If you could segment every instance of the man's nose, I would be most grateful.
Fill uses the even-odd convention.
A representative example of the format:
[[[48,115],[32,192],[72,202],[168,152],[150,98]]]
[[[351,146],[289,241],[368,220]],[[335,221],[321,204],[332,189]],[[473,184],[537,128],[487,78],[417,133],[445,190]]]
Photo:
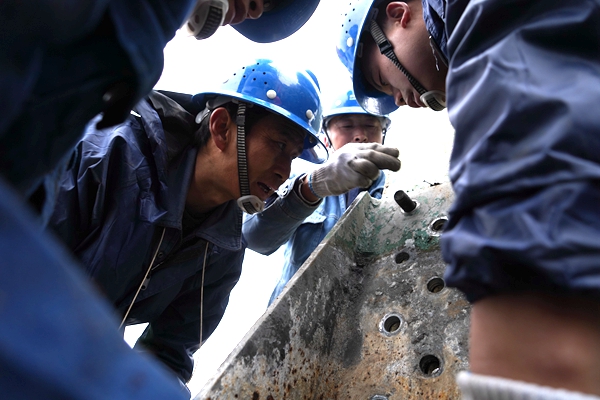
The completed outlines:
[[[360,127],[354,130],[353,135],[353,142],[358,143],[366,143],[368,140],[368,138],[364,128]]]
[[[283,156],[278,157],[275,167],[274,172],[281,180],[278,184],[282,184],[289,178],[291,171],[291,165],[292,161],[290,158]]]
[[[403,100],[402,94],[400,91],[394,88],[393,91],[393,95],[396,106],[398,106],[398,107],[406,105],[406,102],[404,98]]]
[[[264,9],[263,0],[250,0],[248,8],[247,17],[247,18],[251,19],[255,19],[259,18],[262,14]]]

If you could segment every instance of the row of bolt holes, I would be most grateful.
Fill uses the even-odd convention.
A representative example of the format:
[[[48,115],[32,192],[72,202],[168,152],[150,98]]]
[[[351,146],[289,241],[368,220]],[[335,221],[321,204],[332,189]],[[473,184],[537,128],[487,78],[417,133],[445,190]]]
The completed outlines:
[[[428,376],[437,376],[441,371],[441,362],[437,356],[429,354],[422,357],[419,363],[419,367],[422,373]],[[392,334],[400,328],[401,320],[399,316],[392,314],[384,321],[383,326],[384,333]],[[427,288],[430,293],[438,293],[445,287],[445,283],[443,279],[439,277],[432,277],[427,283]],[[444,217],[432,222],[431,227],[433,231],[441,231],[444,225],[447,220]],[[395,263],[401,263],[408,260],[410,257],[407,252],[402,251],[397,254],[395,258]],[[387,397],[376,395],[372,400],[387,399]]]
[[[419,368],[424,375],[430,377],[438,376],[441,372],[441,362],[439,358],[434,355],[429,354],[422,357],[419,362]],[[385,334],[390,335],[399,329],[401,325],[401,320],[399,316],[392,313],[384,322],[382,327]],[[445,287],[445,283],[443,279],[438,277],[434,277],[427,282],[427,289],[432,293],[438,293]],[[447,220],[446,218],[439,218],[430,225],[431,230],[436,233],[441,232]],[[407,252],[402,251],[397,254],[394,261],[398,264],[408,260],[410,257]],[[388,400],[388,396],[378,395],[373,395],[370,400]]]
[[[436,356],[431,354],[427,354],[422,357],[419,362],[419,368],[424,375],[429,377],[433,377],[438,376],[441,372],[441,363],[440,359]],[[392,314],[384,321],[382,328],[385,334],[391,335],[399,329],[402,321],[398,315]],[[434,279],[441,281],[442,287],[444,283],[441,278],[433,278],[430,282]]]

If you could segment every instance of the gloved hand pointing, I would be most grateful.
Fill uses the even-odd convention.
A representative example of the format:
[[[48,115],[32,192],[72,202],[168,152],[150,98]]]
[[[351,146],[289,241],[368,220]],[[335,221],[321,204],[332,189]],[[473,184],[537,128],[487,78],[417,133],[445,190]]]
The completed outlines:
[[[374,143],[348,143],[334,152],[329,160],[321,167],[311,173],[309,179],[309,187],[316,196],[323,197],[343,194],[356,187],[367,188],[378,178],[381,169],[388,169],[397,172],[401,166],[398,149]]]

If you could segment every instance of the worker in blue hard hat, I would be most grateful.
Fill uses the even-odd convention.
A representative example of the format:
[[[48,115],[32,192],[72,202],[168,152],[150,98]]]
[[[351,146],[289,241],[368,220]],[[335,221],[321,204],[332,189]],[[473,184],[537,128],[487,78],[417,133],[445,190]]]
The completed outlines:
[[[92,124],[77,147],[70,167],[62,177],[57,204],[49,225],[82,262],[84,269],[116,309],[124,325],[148,322],[148,326],[134,348],[151,353],[171,369],[182,382],[190,381],[193,369],[193,354],[215,329],[225,311],[230,293],[240,276],[245,246],[241,230],[242,212],[255,213],[262,210],[263,203],[289,176],[292,159],[302,157],[313,162],[324,162],[327,152],[317,136],[322,117],[318,84],[313,73],[279,66],[271,60],[258,59],[237,69],[223,85],[195,95],[153,92],[137,106],[125,122],[113,128],[98,130]]]
[[[337,96],[324,115],[322,130],[324,140],[332,153],[331,159],[321,166],[311,165],[307,163],[295,162],[292,176],[269,201],[269,206],[261,213],[246,216],[243,231],[249,248],[265,255],[273,254],[281,245],[286,244],[282,274],[271,296],[269,304],[273,302],[282,291],[288,282],[336,223],[360,192],[365,191],[375,198],[381,198],[385,182],[384,169],[395,171],[400,169],[399,153],[397,149],[381,145],[391,122],[388,117],[369,114],[358,105],[351,90],[344,90],[342,94]]]
[[[415,0],[407,2],[392,2],[376,0],[358,0],[352,2],[342,10],[342,26],[336,50],[340,59],[352,75],[353,86],[357,100],[365,110],[378,114],[387,114],[404,105],[415,107],[428,107],[437,111],[444,109],[446,104],[445,86],[447,70],[446,55],[439,48],[446,48],[444,30],[438,18],[423,20],[424,13]],[[391,31],[388,27],[395,23],[403,28]],[[395,19],[385,19],[389,11]]]
[[[600,397],[600,285],[600,184],[600,114],[591,110],[600,102],[597,86],[600,76],[600,4],[585,0],[479,1],[411,0],[352,0],[342,11],[337,53],[352,75],[358,101],[365,109],[382,114],[405,104],[441,110],[446,106],[455,134],[449,173],[456,195],[440,243],[447,265],[445,283],[463,291],[472,304],[469,358],[471,372],[459,374],[458,382],[465,399],[547,399]]]

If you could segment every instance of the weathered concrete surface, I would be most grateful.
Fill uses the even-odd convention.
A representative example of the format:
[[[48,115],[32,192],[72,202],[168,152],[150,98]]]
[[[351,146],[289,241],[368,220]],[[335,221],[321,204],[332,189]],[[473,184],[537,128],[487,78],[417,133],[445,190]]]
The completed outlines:
[[[467,368],[469,308],[461,294],[444,286],[442,277],[444,266],[439,249],[439,230],[452,199],[452,191],[447,183],[409,194],[420,206],[410,214],[403,213],[393,199],[375,200],[363,193],[290,282],[287,288],[245,337],[196,399],[456,399],[461,398],[453,378],[456,372]]]

